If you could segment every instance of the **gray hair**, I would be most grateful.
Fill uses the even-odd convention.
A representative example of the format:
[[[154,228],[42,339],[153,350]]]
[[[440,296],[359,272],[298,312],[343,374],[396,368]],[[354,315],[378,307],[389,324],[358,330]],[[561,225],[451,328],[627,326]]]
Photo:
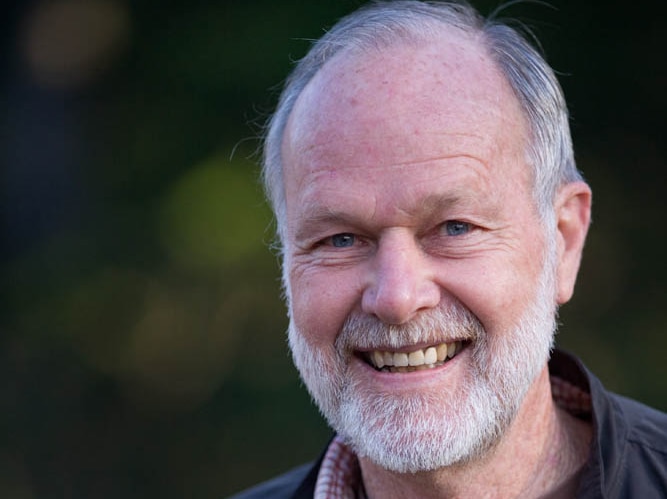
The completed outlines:
[[[279,239],[284,245],[286,208],[281,151],[283,136],[288,119],[299,95],[318,71],[340,51],[359,52],[381,49],[400,42],[420,41],[427,42],[436,38],[449,28],[476,36],[497,64],[515,93],[529,126],[530,134],[526,154],[533,169],[534,195],[538,211],[544,221],[551,212],[556,192],[561,185],[582,179],[575,164],[569,127],[567,106],[560,86],[552,69],[534,47],[516,29],[493,18],[486,19],[465,1],[429,2],[414,0],[372,2],[343,18],[319,40],[314,43],[306,56],[298,62],[286,82],[275,112],[268,123],[263,152],[263,180],[267,196],[275,214]]]

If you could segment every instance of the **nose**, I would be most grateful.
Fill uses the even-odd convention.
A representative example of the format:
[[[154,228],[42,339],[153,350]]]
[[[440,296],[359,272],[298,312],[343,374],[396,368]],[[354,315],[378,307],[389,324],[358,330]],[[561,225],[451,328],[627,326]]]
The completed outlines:
[[[374,315],[383,322],[389,324],[401,324],[407,322],[418,312],[438,305],[441,298],[440,289],[432,274],[432,266],[414,238],[411,234],[394,234],[381,238],[371,265],[370,274],[362,296],[362,310],[366,313]]]

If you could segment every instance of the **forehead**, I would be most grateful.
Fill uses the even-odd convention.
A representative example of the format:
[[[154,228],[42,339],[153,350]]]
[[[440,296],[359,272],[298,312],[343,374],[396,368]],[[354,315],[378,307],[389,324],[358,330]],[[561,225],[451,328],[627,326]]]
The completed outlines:
[[[288,198],[310,178],[323,172],[374,168],[380,176],[383,168],[419,164],[445,158],[467,158],[472,162],[506,175],[526,177],[525,155],[526,124],[517,99],[503,75],[482,46],[472,35],[458,34],[425,43],[408,42],[355,54],[343,51],[325,65],[308,84],[297,100],[288,122],[283,142],[284,173]]]

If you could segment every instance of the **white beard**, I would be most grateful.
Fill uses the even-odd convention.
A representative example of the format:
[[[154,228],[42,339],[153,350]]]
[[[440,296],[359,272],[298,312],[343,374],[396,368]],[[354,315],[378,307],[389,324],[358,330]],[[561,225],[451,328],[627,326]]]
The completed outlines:
[[[488,335],[479,321],[469,310],[457,303],[449,307],[422,312],[408,324],[389,326],[368,315],[353,315],[348,318],[334,345],[325,350],[319,350],[308,344],[307,335],[297,329],[292,319],[289,328],[289,342],[295,364],[312,397],[331,426],[360,457],[365,457],[388,470],[401,473],[426,471],[471,461],[480,457],[496,444],[515,417],[529,388],[548,361],[556,327],[555,282],[555,253],[547,256],[536,290],[536,296],[512,330]],[[437,343],[450,338],[467,338],[471,340],[472,353],[464,382],[452,389],[395,394],[378,392],[347,374],[353,350],[383,345],[403,346],[418,343]]]

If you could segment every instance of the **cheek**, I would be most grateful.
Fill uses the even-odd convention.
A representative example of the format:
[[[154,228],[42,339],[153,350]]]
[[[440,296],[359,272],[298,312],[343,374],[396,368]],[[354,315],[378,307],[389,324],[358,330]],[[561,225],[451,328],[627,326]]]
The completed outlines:
[[[486,331],[490,332],[502,327],[506,315],[511,307],[511,301],[506,291],[507,287],[506,281],[507,277],[500,269],[490,264],[490,262],[469,261],[465,262],[458,262],[453,266],[449,265],[447,270],[443,274],[449,277],[441,284],[451,297],[473,313],[482,324]]]
[[[529,257],[517,258],[508,254],[482,261],[463,261],[455,263],[457,268],[449,268],[442,274],[448,277],[442,285],[447,292],[475,315],[489,333],[508,331],[516,326],[528,306],[536,296],[541,267]]]
[[[345,321],[360,301],[358,287],[352,285],[341,276],[326,272],[311,272],[303,273],[292,270],[289,275],[289,282],[292,293],[291,298],[291,317],[295,325],[306,338],[309,343],[314,346],[329,346],[333,344]]]

